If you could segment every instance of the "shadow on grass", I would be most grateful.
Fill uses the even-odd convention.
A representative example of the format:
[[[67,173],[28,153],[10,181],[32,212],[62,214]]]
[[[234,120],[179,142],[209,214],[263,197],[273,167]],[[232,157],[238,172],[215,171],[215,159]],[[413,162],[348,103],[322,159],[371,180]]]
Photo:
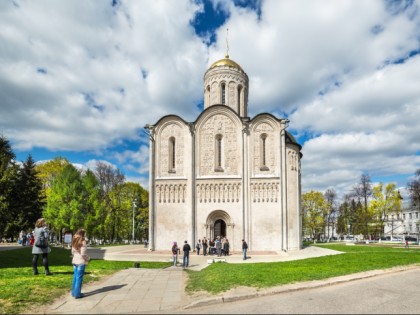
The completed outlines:
[[[110,291],[115,290],[117,290],[122,288],[127,285],[125,284],[121,284],[123,285],[118,285],[106,286],[102,288],[94,290],[89,292],[85,292],[84,294],[85,296],[89,296],[93,295]]]

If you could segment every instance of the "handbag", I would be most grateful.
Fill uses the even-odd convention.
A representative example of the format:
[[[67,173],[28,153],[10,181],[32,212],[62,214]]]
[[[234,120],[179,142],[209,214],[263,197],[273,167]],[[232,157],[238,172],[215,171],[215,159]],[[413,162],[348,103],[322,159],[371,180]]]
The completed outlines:
[[[46,240],[44,231],[41,231],[40,236],[36,242],[35,241],[35,246],[41,248],[46,248],[48,247],[47,240]]]

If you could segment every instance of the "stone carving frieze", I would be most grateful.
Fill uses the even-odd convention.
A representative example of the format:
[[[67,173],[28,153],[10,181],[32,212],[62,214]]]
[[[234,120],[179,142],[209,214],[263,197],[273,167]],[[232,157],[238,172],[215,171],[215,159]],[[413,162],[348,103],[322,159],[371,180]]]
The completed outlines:
[[[186,198],[187,194],[187,185],[184,183],[160,183],[155,185],[155,189],[156,195],[156,199],[158,203],[185,203]]]
[[[253,203],[276,203],[278,200],[279,193],[279,189],[280,185],[278,181],[258,181],[260,182],[255,182],[251,183],[250,187],[251,191],[251,199]]]
[[[200,183],[196,185],[196,189],[197,201],[200,203],[235,203],[239,202],[241,194],[241,184],[238,182],[219,182],[216,181],[208,183]]]
[[[294,151],[288,151],[288,162],[290,170],[294,171],[298,171],[299,170],[299,166],[300,160],[299,162],[298,154]]]

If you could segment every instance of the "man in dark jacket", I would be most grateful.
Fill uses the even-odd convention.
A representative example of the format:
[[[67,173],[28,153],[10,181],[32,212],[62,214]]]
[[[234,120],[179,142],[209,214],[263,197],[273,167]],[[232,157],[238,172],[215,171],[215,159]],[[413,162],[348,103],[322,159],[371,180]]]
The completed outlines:
[[[189,266],[189,253],[191,250],[191,248],[187,241],[188,240],[185,240],[183,248],[183,267],[186,268]]]
[[[246,260],[247,256],[246,255],[247,252],[248,246],[245,240],[242,240],[242,244],[243,256],[243,260]]]

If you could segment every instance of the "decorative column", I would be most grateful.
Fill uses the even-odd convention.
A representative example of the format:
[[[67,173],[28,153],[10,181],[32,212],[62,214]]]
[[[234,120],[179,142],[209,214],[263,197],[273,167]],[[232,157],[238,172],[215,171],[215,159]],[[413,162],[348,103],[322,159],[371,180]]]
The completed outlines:
[[[288,244],[287,246],[288,241],[287,234],[287,170],[286,161],[287,163],[286,156],[286,129],[288,121],[286,118],[281,121],[281,139],[280,143],[281,149],[281,159],[280,157],[281,163],[281,209],[282,243],[282,250],[287,252]]]
[[[154,126],[146,125],[144,128],[150,132],[148,132],[149,138],[149,145],[151,149],[149,156],[150,165],[149,174],[149,185],[150,189],[149,202],[149,237],[148,250],[152,252],[155,248],[155,211],[156,207],[155,188],[155,137]]]
[[[192,155],[191,159],[192,163],[191,168],[192,166],[191,177],[191,199],[192,197],[191,203],[192,227],[191,244],[195,245],[197,241],[196,237],[197,233],[196,210],[196,171],[195,142],[195,127],[193,123],[189,123],[189,129],[191,134],[192,140],[191,149],[192,147]]]

